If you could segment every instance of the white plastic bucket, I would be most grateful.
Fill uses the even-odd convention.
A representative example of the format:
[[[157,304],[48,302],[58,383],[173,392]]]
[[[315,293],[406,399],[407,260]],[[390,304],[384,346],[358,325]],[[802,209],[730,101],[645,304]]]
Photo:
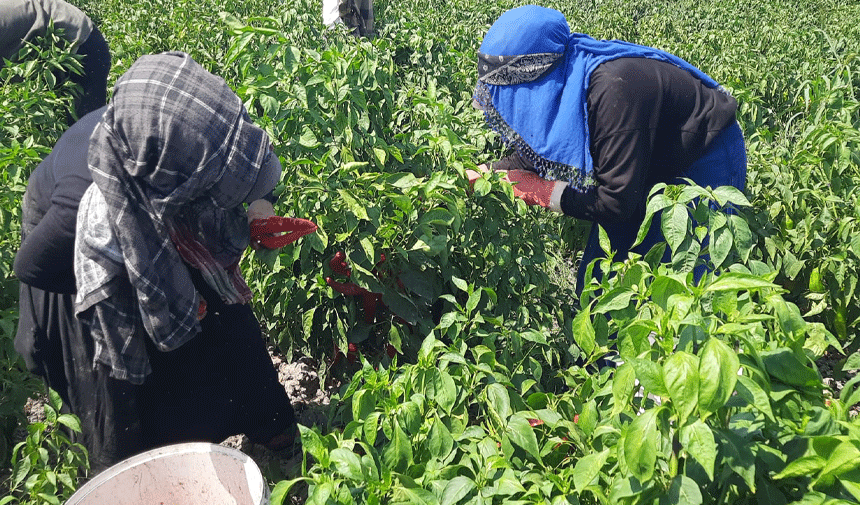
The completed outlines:
[[[118,463],[99,474],[75,492],[66,505],[247,505],[269,505],[270,490],[257,465],[246,454],[234,449],[207,443],[184,443],[151,450],[132,457]]]

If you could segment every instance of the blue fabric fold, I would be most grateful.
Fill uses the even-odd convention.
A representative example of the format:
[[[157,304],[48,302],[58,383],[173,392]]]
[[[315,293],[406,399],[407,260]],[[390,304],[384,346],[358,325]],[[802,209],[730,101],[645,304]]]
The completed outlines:
[[[499,58],[499,68],[492,70],[495,79],[486,79],[487,68],[480,68],[474,99],[484,111],[488,122],[501,136],[503,141],[533,163],[537,172],[547,180],[565,180],[573,189],[583,190],[594,184],[592,159],[589,147],[587,92],[591,74],[598,65],[619,58],[649,58],[670,63],[689,72],[711,88],[719,87],[718,83],[700,70],[678,57],[658,49],[617,40],[597,40],[585,34],[571,33],[564,15],[556,10],[534,5],[527,5],[504,12],[489,29],[479,49],[483,59]],[[498,74],[518,75],[516,66],[529,59],[515,57],[549,53],[562,53],[560,61],[534,80],[512,84],[491,84],[486,81],[499,82]],[[528,75],[528,69],[523,69],[520,75]],[[512,83],[523,80],[512,78]]]

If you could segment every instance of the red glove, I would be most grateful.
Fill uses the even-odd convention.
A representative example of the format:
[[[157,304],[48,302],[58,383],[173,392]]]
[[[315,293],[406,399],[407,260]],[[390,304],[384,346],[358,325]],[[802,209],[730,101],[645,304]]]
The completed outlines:
[[[563,181],[549,181],[542,178],[535,173],[527,170],[510,170],[505,173],[504,179],[512,184],[514,195],[524,201],[529,205],[538,205],[547,208],[556,212],[561,212],[560,204],[561,196],[566,185]]]
[[[308,220],[297,218],[289,218],[276,216],[266,218],[253,220],[250,225],[250,230],[252,243],[257,244],[269,249],[277,249],[293,242],[303,236],[313,232],[318,228],[316,224]]]

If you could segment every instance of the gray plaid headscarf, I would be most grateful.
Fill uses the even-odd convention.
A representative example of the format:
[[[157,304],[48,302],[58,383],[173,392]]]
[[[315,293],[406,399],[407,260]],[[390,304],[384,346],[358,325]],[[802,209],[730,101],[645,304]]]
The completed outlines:
[[[173,351],[199,332],[198,314],[199,298],[182,258],[203,257],[202,264],[194,264],[227,303],[244,303],[251,296],[238,271],[238,261],[250,240],[244,203],[270,153],[268,135],[252,124],[240,99],[222,79],[209,73],[186,54],[175,52],[141,57],[116,83],[112,99],[90,140],[88,164],[94,182],[82,198],[78,216],[75,252],[75,271],[77,284],[76,313],[89,328],[96,344],[96,361],[112,368],[111,376],[140,385],[151,370],[143,339],[146,334],[161,351]]]

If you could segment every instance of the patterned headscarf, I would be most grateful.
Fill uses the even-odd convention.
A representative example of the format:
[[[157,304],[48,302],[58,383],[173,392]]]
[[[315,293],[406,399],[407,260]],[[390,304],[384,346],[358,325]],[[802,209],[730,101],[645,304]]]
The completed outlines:
[[[251,122],[241,101],[222,79],[206,71],[187,54],[173,52],[141,57],[116,83],[113,97],[90,140],[88,164],[94,182],[83,197],[79,208],[75,252],[75,271],[77,284],[76,313],[89,328],[96,344],[96,360],[112,368],[112,377],[140,384],[150,369],[143,338],[148,337],[162,351],[174,350],[199,332],[198,314],[199,298],[182,258],[199,271],[226,303],[246,303],[252,296],[240,273],[237,264],[250,239],[247,218],[243,205],[271,154],[268,136]]]
[[[531,5],[505,11],[490,28],[478,51],[478,80],[473,99],[483,111],[490,126],[500,134],[503,141],[516,149],[520,155],[530,160],[540,175],[546,179],[567,181],[574,189],[583,190],[594,184],[592,159],[589,148],[587,105],[587,91],[591,73],[600,64],[617,58],[632,57],[650,58],[671,63],[690,72],[710,87],[719,87],[715,81],[682,59],[657,49],[621,41],[596,40],[582,34],[571,33],[564,15],[557,10]]]

